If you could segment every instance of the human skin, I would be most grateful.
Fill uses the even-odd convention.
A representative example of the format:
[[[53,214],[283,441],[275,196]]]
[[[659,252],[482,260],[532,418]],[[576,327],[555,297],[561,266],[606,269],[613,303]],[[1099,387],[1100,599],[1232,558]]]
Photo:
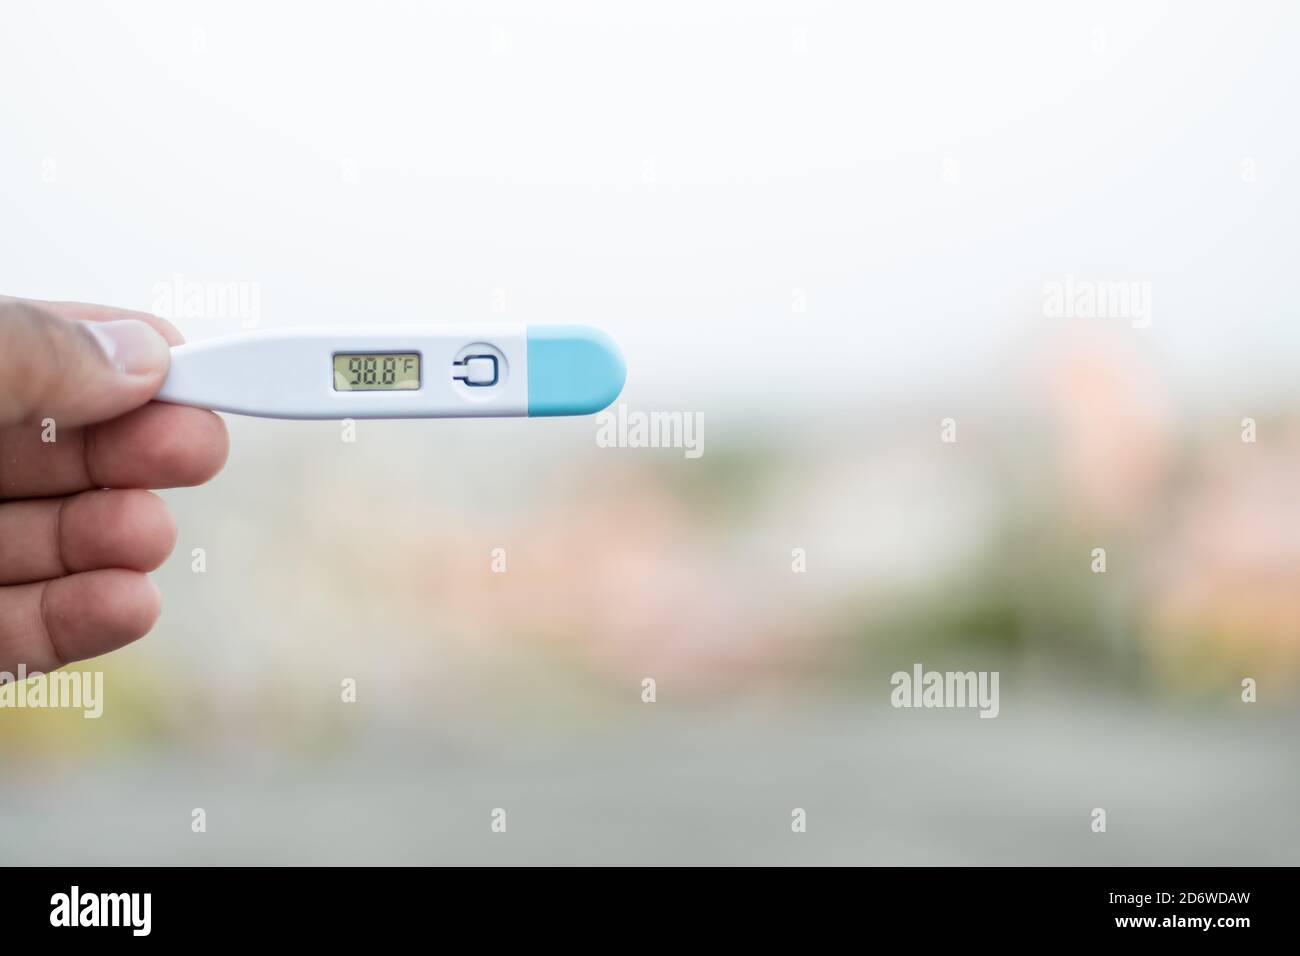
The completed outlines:
[[[210,411],[152,402],[169,369],[169,348],[183,339],[167,321],[147,314],[88,304],[33,301],[0,296],[0,673],[47,672],[68,663],[108,653],[147,634],[161,613],[161,593],[146,573],[160,566],[176,544],[176,526],[163,500],[148,489],[199,485],[211,479],[227,460],[228,438],[224,422]]]

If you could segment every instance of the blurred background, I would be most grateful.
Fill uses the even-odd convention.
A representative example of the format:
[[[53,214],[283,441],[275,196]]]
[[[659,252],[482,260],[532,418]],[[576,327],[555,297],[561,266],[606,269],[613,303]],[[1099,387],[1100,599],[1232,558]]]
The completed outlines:
[[[0,12],[0,293],[106,303],[167,313],[191,341],[256,327],[375,322],[584,322],[608,329],[628,357],[627,410],[700,415],[704,449],[598,447],[595,419],[361,422],[351,443],[337,424],[230,418],[232,457],[211,486],[163,493],[178,515],[179,546],[159,572],[165,612],[148,639],[78,669],[105,671],[105,714],[0,709],[0,863],[489,863],[1294,864],[1300,861],[1300,500],[1300,333],[1295,224],[1300,213],[1300,11],[1285,3],[917,4],[877,9],[822,3],[16,3]],[[1000,714],[891,708],[889,675],[919,663],[932,670],[1000,670]],[[1149,322],[1053,314],[1047,291],[1064,282],[1129,282],[1150,294]],[[1090,832],[1094,807],[1107,809],[1108,832]],[[508,811],[507,833],[490,832],[493,809]],[[807,811],[807,833],[791,833],[792,809]],[[191,832],[192,809],[206,810],[207,833]]]

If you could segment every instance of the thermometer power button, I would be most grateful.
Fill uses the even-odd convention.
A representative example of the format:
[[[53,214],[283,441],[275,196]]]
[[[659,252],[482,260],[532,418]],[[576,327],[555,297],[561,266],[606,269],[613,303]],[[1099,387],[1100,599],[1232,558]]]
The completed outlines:
[[[505,355],[496,347],[484,342],[477,342],[465,346],[455,353],[451,365],[451,378],[454,389],[464,397],[473,400],[490,400],[501,394],[503,384],[508,377],[509,365]]]
[[[471,387],[489,387],[497,384],[500,378],[498,358],[494,355],[488,354],[468,355],[454,363],[453,378]]]

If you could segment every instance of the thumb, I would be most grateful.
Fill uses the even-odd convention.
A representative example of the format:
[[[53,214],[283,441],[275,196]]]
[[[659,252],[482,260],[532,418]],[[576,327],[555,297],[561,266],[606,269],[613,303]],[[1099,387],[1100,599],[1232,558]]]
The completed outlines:
[[[160,388],[170,367],[169,345],[160,333],[141,319],[127,318],[90,322],[64,318],[43,304],[11,299],[0,301],[0,426],[52,418],[61,425],[74,426],[113,418],[148,402]]]

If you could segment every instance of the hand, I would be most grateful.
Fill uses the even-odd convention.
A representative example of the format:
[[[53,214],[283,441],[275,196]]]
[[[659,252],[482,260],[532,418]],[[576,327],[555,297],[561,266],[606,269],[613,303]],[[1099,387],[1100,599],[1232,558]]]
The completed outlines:
[[[160,593],[145,573],[158,567],[175,547],[176,527],[161,498],[144,489],[198,485],[218,473],[227,455],[228,439],[223,420],[205,410],[150,402],[163,383],[169,367],[169,345],[183,341],[171,324],[150,315],[89,305],[38,302],[0,297],[0,672],[14,673],[21,662],[31,674],[111,651],[148,633],[160,613]]]

